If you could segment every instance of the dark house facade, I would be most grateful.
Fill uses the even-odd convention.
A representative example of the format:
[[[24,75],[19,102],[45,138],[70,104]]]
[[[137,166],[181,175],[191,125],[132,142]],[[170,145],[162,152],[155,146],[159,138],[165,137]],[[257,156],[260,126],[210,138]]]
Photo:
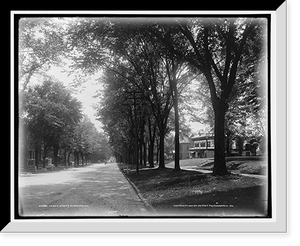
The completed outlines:
[[[214,135],[211,133],[202,133],[204,134],[200,134],[191,138],[191,141],[189,150],[190,154],[190,158],[213,158],[214,156]]]

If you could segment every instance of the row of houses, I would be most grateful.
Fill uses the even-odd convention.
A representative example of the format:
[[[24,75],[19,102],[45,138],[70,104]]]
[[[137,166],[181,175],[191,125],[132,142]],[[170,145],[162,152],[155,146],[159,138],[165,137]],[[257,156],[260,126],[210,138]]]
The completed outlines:
[[[181,137],[180,140],[180,159],[202,158],[213,158],[214,156],[214,134],[212,133],[204,133],[197,135],[190,138],[185,137]],[[238,151],[236,149],[236,144],[234,140],[231,144],[232,155],[234,154],[238,154]],[[243,149],[242,155],[252,155],[252,154],[249,150],[245,149],[244,151]],[[259,150],[258,153],[259,155]]]

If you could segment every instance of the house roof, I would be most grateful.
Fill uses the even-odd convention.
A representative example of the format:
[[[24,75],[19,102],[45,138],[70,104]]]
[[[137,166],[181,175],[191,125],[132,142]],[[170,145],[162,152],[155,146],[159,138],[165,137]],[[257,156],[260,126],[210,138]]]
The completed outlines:
[[[208,139],[212,139],[214,138],[214,134],[212,133],[201,133],[195,136],[191,137],[191,140],[195,141],[200,140]]]
[[[180,135],[179,138],[179,142],[182,143],[190,143],[190,139],[188,137]]]

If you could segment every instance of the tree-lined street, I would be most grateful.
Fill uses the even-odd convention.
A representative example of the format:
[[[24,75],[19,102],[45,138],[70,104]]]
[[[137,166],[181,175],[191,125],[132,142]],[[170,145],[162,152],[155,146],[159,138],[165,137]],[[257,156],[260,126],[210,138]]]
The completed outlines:
[[[267,155],[270,138],[267,133],[268,92],[268,50],[267,46],[269,19],[261,16],[237,17],[150,17],[89,17],[80,17],[19,18],[19,84],[20,169],[22,173],[29,173],[20,177],[20,195],[24,216],[127,216],[144,215],[148,213],[143,204],[119,169],[116,163],[123,165],[126,177],[136,183],[153,204],[166,203],[171,210],[174,197],[182,203],[187,203],[189,199],[200,204],[204,192],[208,193],[207,202],[219,202],[213,187],[217,185],[222,193],[223,202],[244,206],[243,200],[255,200],[261,216],[268,216],[268,196],[260,197],[261,186],[266,187],[266,182],[243,174],[266,175],[270,169]],[[100,76],[96,80],[99,87],[88,96],[96,100],[92,106],[95,119],[101,123],[101,129],[97,129],[83,108],[82,103],[86,99],[78,100],[75,96],[95,74]],[[61,72],[73,78],[72,82],[61,81],[51,69],[55,65]],[[197,169],[185,168],[196,164],[192,159],[208,158],[212,160]],[[203,124],[203,130],[193,132],[187,119]],[[177,196],[179,189],[186,197]],[[229,173],[237,169],[242,173]],[[55,172],[65,167],[69,170]],[[228,160],[232,157],[239,157],[233,161]],[[39,173],[55,169],[50,173]],[[260,159],[250,159],[259,155]]]

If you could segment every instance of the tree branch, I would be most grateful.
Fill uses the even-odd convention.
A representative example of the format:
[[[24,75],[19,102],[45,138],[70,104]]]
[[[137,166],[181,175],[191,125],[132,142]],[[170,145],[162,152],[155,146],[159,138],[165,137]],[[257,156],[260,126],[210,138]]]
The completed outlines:
[[[186,37],[188,39],[194,50],[197,58],[200,63],[201,64],[196,66],[200,69],[202,68],[200,67],[204,64],[204,60],[199,51],[196,43],[193,37],[191,32],[190,31],[187,27],[188,26],[181,26],[181,31]]]
[[[209,60],[212,65],[214,70],[222,85],[225,83],[223,82],[225,82],[221,73],[216,65],[216,63],[215,63],[213,58],[212,57],[212,56],[209,51],[208,49],[207,51],[209,54]]]
[[[226,56],[225,67],[223,73],[223,78],[226,83],[227,83],[229,69],[231,61],[231,53],[233,49],[236,53],[236,46],[234,42],[233,29],[234,27],[232,21],[229,26],[229,30],[227,38],[225,38],[226,44]]]
[[[211,72],[210,62],[211,56],[208,49],[208,30],[206,26],[204,29],[204,42],[205,52],[205,56],[207,63],[206,68],[203,72],[207,80],[210,90],[210,91],[212,102],[212,103],[215,110],[218,106],[219,99],[216,93],[216,89],[215,86]]]
[[[240,60],[243,50],[244,47],[246,43],[246,41],[251,32],[254,30],[255,26],[252,22],[249,23],[247,27],[246,27],[239,47],[235,55],[232,66],[231,65],[230,73],[228,81],[228,84],[226,88],[225,99],[228,99],[234,85],[237,71],[238,64]]]

